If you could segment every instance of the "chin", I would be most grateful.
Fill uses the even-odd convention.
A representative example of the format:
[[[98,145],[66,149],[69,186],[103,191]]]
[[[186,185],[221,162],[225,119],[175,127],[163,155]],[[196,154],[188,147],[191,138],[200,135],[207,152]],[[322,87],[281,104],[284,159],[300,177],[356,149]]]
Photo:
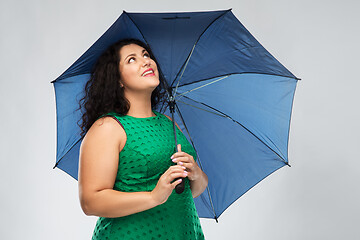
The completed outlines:
[[[152,85],[153,90],[154,89],[159,86],[159,83]]]
[[[155,81],[151,81],[151,83],[148,83],[148,87],[154,89],[158,86],[159,86],[160,82],[161,81],[157,81],[153,80]]]
[[[154,79],[154,84],[156,84],[156,88],[160,83],[160,81],[158,77],[157,76],[156,81]]]

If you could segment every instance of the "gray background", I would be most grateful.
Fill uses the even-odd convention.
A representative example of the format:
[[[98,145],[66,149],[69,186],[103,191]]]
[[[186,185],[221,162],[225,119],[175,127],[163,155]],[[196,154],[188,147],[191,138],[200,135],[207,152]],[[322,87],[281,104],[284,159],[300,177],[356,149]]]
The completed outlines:
[[[50,82],[62,73],[102,35],[124,10],[131,12],[200,11],[232,8],[235,15],[265,48],[293,73],[302,79],[297,86],[292,116],[289,145],[289,161],[292,167],[283,167],[258,184],[227,209],[217,225],[214,220],[200,219],[206,239],[289,240],[328,239],[360,239],[360,192],[357,184],[360,171],[358,154],[360,113],[358,105],[360,98],[357,93],[360,86],[358,74],[360,6],[359,1],[313,1],[305,0],[289,1],[281,0],[265,1],[238,0],[206,1],[172,1],[166,0],[138,1],[0,1],[0,80],[0,131],[1,207],[0,239],[90,239],[97,218],[84,215],[79,204],[77,182],[59,169],[53,170],[56,154],[56,120],[55,97],[53,86]]]

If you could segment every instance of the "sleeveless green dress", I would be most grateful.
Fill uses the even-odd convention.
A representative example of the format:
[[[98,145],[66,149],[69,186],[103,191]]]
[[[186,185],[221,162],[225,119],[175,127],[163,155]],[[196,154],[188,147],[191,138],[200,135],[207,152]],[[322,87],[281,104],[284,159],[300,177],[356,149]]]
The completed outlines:
[[[125,130],[127,137],[125,145],[119,155],[119,162],[117,175],[113,189],[126,192],[151,191],[153,190],[162,174],[171,166],[175,164],[170,158],[175,152],[175,144],[172,121],[168,119],[165,115],[153,110],[156,116],[144,118],[138,118],[126,115],[122,115],[112,112],[101,116],[111,116],[116,119]],[[96,223],[92,238],[94,240],[118,240],[144,240],[157,239],[182,240],[205,239],[192,196],[188,178],[184,178],[185,188],[184,193],[178,194],[174,190],[166,202],[153,208],[141,212],[118,218],[109,218],[99,217]],[[181,144],[181,150],[193,156],[196,162],[196,153],[194,149],[180,130],[176,126],[176,131],[178,144]]]

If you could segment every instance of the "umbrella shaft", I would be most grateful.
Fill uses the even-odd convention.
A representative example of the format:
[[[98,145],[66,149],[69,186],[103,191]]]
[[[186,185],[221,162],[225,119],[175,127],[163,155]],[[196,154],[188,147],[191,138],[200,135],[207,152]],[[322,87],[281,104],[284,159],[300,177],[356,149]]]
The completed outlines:
[[[170,110],[172,117],[173,126],[175,142],[175,152],[177,152],[177,140],[176,129],[174,117],[175,103],[175,102],[172,96],[170,98],[169,107],[170,105]],[[184,183],[184,179],[182,178],[183,179],[181,183],[177,184],[175,188],[176,193],[181,194],[184,190],[185,186]],[[179,178],[177,179],[175,179],[175,181],[179,179],[181,179]]]

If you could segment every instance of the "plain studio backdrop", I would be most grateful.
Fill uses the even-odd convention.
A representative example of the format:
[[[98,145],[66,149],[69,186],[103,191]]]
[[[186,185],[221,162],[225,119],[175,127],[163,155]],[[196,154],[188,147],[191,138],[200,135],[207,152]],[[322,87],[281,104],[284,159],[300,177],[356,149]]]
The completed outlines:
[[[0,105],[0,134],[1,199],[0,239],[90,239],[97,217],[85,216],[80,207],[77,182],[61,170],[53,170],[56,154],[56,116],[54,87],[50,82],[60,75],[104,33],[123,11],[136,12],[202,11],[232,9],[234,14],[265,48],[287,68],[302,80],[298,82],[293,106],[289,144],[289,162],[292,167],[285,166],[262,181],[241,197],[222,214],[218,223],[211,219],[200,219],[207,240],[223,239],[276,240],[360,239],[360,191],[358,186],[360,173],[359,142],[360,127],[359,94],[360,80],[358,75],[360,50],[359,13],[360,5],[358,1],[267,0],[177,1],[164,0],[144,1],[88,1],[1,1],[0,3],[0,66],[1,70]]]

